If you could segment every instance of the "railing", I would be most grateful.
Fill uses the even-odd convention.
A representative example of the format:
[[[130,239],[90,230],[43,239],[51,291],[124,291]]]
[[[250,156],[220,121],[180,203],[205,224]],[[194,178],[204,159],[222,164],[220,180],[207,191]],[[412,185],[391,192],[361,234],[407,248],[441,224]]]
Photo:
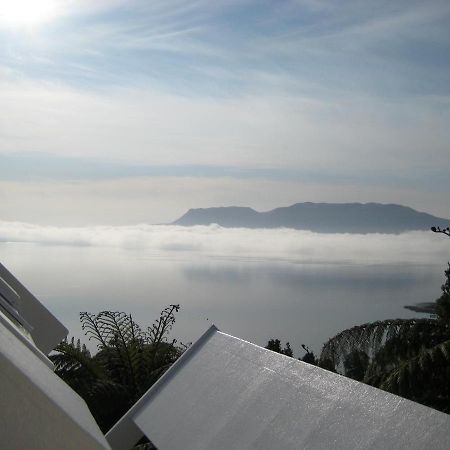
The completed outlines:
[[[20,297],[17,293],[0,275],[0,309],[11,319],[26,330],[26,331],[31,333],[33,327],[21,315],[19,311],[20,309],[21,301]]]
[[[23,285],[0,263],[0,310],[8,319],[21,327],[33,340],[37,348],[45,354],[48,354],[61,340],[65,338],[68,332],[66,328],[48,311],[30,291]]]

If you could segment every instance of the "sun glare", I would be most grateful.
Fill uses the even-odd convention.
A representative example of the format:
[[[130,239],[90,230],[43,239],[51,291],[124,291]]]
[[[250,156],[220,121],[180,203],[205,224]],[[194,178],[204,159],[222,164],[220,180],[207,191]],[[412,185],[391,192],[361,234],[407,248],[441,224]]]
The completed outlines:
[[[38,26],[52,19],[56,14],[57,5],[56,0],[0,0],[0,23],[10,27],[33,27]]]

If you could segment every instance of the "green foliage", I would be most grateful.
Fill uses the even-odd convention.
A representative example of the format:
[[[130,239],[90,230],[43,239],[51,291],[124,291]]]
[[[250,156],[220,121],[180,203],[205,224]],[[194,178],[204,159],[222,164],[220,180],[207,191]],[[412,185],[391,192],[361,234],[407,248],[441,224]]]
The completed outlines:
[[[267,346],[265,348],[278,353],[291,357],[293,357],[293,352],[290,346],[290,342],[286,342],[285,348],[281,348],[281,343],[279,339],[270,339],[268,342]]]
[[[151,327],[143,331],[131,316],[122,312],[104,311],[96,315],[85,312],[80,313],[82,328],[89,339],[97,343],[98,352],[93,356],[79,340],[63,341],[56,348],[51,358],[55,366],[55,372],[83,397],[102,430],[107,431],[147,390],[169,367],[181,354],[185,347],[177,344],[176,340],[168,341],[168,335],[175,322],[175,313],[179,311],[179,305],[171,305],[162,311],[160,316]]]
[[[318,365],[318,361],[315,355],[306,345],[302,344],[302,348],[306,351],[305,355],[300,359],[304,362],[314,365]]]
[[[265,348],[272,351],[291,357],[293,357],[293,352],[289,342],[287,342],[284,348],[281,347],[281,343],[279,339],[271,338]],[[300,359],[305,362],[310,364],[317,365],[317,360],[313,352],[306,346],[302,344],[302,347],[306,352],[304,356]]]
[[[392,345],[397,344],[397,347],[410,346],[412,343],[409,338],[415,334],[420,328],[428,329],[428,326],[434,326],[436,321],[432,319],[388,319],[388,320],[372,322],[350,328],[341,332],[326,342],[323,347],[320,358],[321,360],[325,359],[331,362],[335,367],[341,364],[346,356],[356,349],[364,352],[371,356],[379,352],[384,345],[389,341]],[[406,353],[406,349],[395,348],[399,352]]]
[[[445,270],[446,279],[445,283],[441,287],[443,293],[440,298],[436,302],[436,314],[443,320],[450,323],[450,263],[446,271]]]
[[[75,342],[73,336],[70,342],[66,339],[59,344],[56,349],[57,353],[50,356],[55,368],[56,373],[62,378],[78,393],[86,393],[90,389],[92,384],[97,380],[102,380],[107,377],[102,367],[97,364],[84,344],[82,346],[79,339]]]
[[[345,375],[446,412],[450,412],[450,330],[450,266],[445,272],[446,280],[442,287],[443,295],[436,301],[437,318],[419,319],[399,319],[379,321],[358,326],[343,331],[329,340],[323,347],[320,359],[320,365],[328,364],[337,369],[343,366]]]
[[[369,356],[363,351],[356,349],[347,354],[343,362],[345,372],[345,376],[360,381],[364,380],[363,379],[369,364]]]

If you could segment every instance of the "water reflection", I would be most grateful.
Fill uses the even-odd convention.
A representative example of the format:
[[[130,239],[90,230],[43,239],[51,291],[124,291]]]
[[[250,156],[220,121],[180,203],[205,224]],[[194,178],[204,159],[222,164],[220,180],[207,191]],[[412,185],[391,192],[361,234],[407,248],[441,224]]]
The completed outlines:
[[[179,303],[183,306],[172,335],[185,341],[193,341],[213,322],[222,330],[263,346],[271,336],[290,341],[297,351],[303,342],[317,351],[325,340],[344,328],[373,320],[396,317],[414,317],[418,314],[404,309],[403,305],[432,300],[438,297],[444,269],[442,265],[368,264],[299,264],[294,262],[272,261],[243,258],[226,259],[202,257],[196,254],[152,253],[148,251],[114,248],[47,246],[28,244],[1,244],[2,261],[68,326],[72,334],[82,336],[78,318],[79,311],[122,310],[132,313],[139,324],[149,325],[163,307],[170,303]]]
[[[370,265],[361,266],[353,264],[284,264],[274,263],[270,264],[266,262],[258,264],[244,265],[238,261],[232,265],[220,264],[202,264],[190,265],[183,268],[183,273],[187,279],[202,282],[208,282],[212,280],[222,283],[247,283],[255,278],[259,279],[268,278],[273,282],[279,284],[281,283],[294,286],[325,285],[336,288],[347,288],[351,285],[353,289],[379,289],[384,290],[388,288],[397,289],[401,287],[430,282],[436,278],[433,274],[428,273],[429,266],[414,265],[405,267],[401,265]]]

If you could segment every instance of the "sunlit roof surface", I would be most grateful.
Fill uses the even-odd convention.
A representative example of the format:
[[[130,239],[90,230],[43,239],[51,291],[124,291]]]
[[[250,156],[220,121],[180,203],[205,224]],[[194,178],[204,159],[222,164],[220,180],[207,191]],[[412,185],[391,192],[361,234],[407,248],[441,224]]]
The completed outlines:
[[[114,449],[128,449],[131,442],[143,434],[147,435],[159,450],[304,449],[448,449],[450,444],[450,416],[369,386],[276,353],[223,333],[212,326],[141,399],[108,434],[107,438]]]

